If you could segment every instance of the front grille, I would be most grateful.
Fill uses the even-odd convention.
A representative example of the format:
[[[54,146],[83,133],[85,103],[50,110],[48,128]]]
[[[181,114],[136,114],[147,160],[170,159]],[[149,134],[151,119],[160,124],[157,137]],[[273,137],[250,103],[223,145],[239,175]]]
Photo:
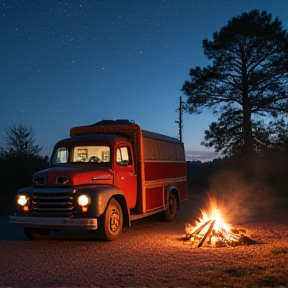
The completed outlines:
[[[37,192],[33,194],[31,205],[32,205],[31,210],[36,216],[55,217],[72,217],[75,213],[74,209],[73,192],[61,192],[37,193]]]

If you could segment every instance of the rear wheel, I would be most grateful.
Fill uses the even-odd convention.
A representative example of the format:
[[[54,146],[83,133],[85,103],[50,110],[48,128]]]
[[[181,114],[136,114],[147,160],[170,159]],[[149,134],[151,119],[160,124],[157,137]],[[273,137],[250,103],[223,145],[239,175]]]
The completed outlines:
[[[163,213],[164,219],[165,221],[170,222],[175,218],[177,210],[177,203],[176,196],[171,192],[170,191],[169,196],[167,208]]]
[[[42,240],[46,238],[49,235],[50,231],[51,230],[45,229],[40,229],[28,228],[24,228],[24,233],[26,237],[30,240]]]
[[[122,229],[123,221],[123,216],[122,209],[119,203],[113,198],[112,198],[109,203],[105,211],[101,217],[100,224],[100,233],[101,239],[111,241],[116,239],[119,235]]]

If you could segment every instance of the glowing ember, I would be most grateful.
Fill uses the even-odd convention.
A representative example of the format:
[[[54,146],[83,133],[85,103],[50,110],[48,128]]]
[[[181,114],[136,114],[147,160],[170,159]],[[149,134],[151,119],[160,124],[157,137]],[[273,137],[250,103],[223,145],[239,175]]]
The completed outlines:
[[[231,225],[227,224],[223,218],[219,208],[214,204],[212,203],[208,212],[201,210],[202,214],[202,218],[198,221],[197,221],[195,226],[191,226],[190,224],[186,224],[184,240],[190,240],[193,247],[200,247],[204,245],[212,247],[232,247],[240,245],[247,245],[257,243],[245,235],[246,233],[245,229],[239,229],[231,228]]]

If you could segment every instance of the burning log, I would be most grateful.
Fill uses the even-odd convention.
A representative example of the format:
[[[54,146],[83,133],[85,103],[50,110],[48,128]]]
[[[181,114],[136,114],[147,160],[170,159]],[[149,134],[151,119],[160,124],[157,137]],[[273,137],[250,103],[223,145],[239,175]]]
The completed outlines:
[[[194,231],[191,233],[186,233],[186,238],[189,239],[195,235],[196,235],[202,231],[211,221],[212,220],[209,220],[206,222]]]
[[[227,235],[227,231],[224,229],[220,227],[219,232],[218,230],[219,237],[220,235],[220,239],[222,242],[227,247],[229,247],[229,239],[226,239],[230,236]],[[216,236],[217,238],[217,235]]]
[[[216,220],[213,220],[208,230],[200,242],[198,246],[199,249],[201,246],[202,246],[206,239],[209,234],[210,236],[210,234],[212,230]]]

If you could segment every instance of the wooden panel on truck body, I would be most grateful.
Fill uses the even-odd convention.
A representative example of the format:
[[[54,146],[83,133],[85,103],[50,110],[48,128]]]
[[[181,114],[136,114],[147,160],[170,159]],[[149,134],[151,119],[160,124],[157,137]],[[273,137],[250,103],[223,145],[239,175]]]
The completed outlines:
[[[188,196],[187,188],[186,167],[186,163],[183,143],[174,138],[146,131],[142,131],[143,139],[144,172],[144,186],[145,212],[151,210],[159,208],[160,203],[164,208],[167,197],[165,194],[165,188],[170,185],[176,186],[179,193],[179,202],[186,200]],[[162,203],[159,202],[162,198]]]

